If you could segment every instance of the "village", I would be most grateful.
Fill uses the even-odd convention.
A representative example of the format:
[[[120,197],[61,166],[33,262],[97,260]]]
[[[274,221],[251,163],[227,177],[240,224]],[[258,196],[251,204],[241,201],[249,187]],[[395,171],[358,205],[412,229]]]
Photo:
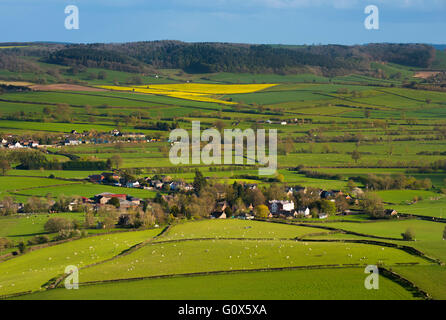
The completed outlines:
[[[143,143],[160,142],[162,139],[149,137],[143,133],[136,133],[132,132],[124,133],[116,129],[109,132],[101,133],[86,131],[80,133],[79,131],[73,130],[68,134],[37,139],[34,139],[26,137],[22,137],[15,135],[7,135],[1,138],[0,148],[15,149],[31,148],[35,149],[60,148],[66,146],[76,146],[84,144],[106,144],[122,142],[134,142]]]
[[[46,203],[39,202],[40,207],[35,208],[32,204],[0,202],[0,211],[8,210],[12,213],[30,214],[36,211],[52,213],[63,212],[92,212],[96,213],[102,210],[108,211],[112,210],[120,214],[120,221],[133,214],[146,211],[154,201],[163,204],[163,211],[166,216],[175,211],[172,204],[181,195],[188,197],[193,197],[195,193],[194,183],[188,183],[181,179],[177,180],[165,175],[156,175],[152,177],[136,178],[129,175],[125,172],[113,171],[90,176],[85,180],[95,184],[117,187],[120,191],[116,193],[110,192],[103,192],[90,198],[81,196],[79,197],[63,198],[63,204],[58,200],[47,199]],[[247,203],[245,207],[230,199],[226,191],[217,192],[212,207],[208,209],[210,219],[223,219],[236,218],[244,220],[263,219],[310,219],[325,220],[332,216],[361,214],[360,202],[363,192],[360,188],[356,188],[350,192],[346,193],[340,190],[326,190],[296,186],[280,186],[281,199],[266,199],[257,184],[235,183],[232,188],[241,190],[245,193],[260,194],[260,203]],[[122,192],[122,188],[133,189],[140,189],[157,192],[157,196],[152,200],[135,197],[131,195],[131,190],[127,193]],[[389,218],[398,216],[398,212],[391,209],[384,210],[384,216]],[[229,186],[217,185],[221,191]]]

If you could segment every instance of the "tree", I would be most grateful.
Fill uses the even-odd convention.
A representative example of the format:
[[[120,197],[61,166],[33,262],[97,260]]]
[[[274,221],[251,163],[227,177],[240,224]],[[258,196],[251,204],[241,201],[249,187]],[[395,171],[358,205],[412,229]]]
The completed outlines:
[[[121,156],[119,155],[113,155],[110,159],[112,166],[113,166],[117,169],[118,169],[122,166],[123,162],[123,160]]]
[[[258,218],[263,218],[263,219],[267,218],[270,212],[267,206],[265,205],[260,205],[256,207],[255,208],[255,217]]]
[[[288,197],[287,196],[282,186],[274,183],[275,184],[271,184],[267,190],[266,188],[265,195],[267,199],[268,200],[284,200]]]
[[[11,167],[9,161],[5,159],[1,160],[0,161],[0,167],[1,173],[4,177],[6,175],[7,171],[11,169]]]
[[[114,197],[110,199],[107,203],[107,204],[115,206],[116,208],[120,208],[120,202],[118,198]]]
[[[288,137],[284,140],[286,141],[281,142],[279,149],[281,153],[282,154],[287,155],[291,153],[295,152],[295,148],[294,143],[291,137]]]
[[[359,162],[357,161],[360,160],[361,156],[361,154],[357,149],[353,151],[351,156],[352,158],[355,162],[355,163]]]
[[[100,211],[99,214],[102,218],[102,223],[105,229],[110,229],[114,228],[118,221],[119,215],[118,211],[116,209],[112,208],[108,208]]]
[[[247,200],[248,204],[252,204],[255,208],[256,207],[265,203],[266,200],[265,197],[260,189],[256,188],[257,189],[248,190],[247,195]]]
[[[227,218],[233,217],[233,209],[232,211],[231,206],[230,208],[229,206],[225,208],[224,213],[225,213]]]
[[[72,222],[67,219],[60,217],[54,217],[49,219],[48,220],[44,226],[44,230],[49,233],[54,233],[58,232],[62,230],[67,230],[72,229]]]
[[[197,195],[199,195],[202,189],[206,186],[207,186],[207,181],[206,179],[201,172],[197,169],[196,168],[193,184],[194,190]]]
[[[35,196],[28,198],[27,202],[24,207],[24,211],[28,213],[36,213],[48,211],[49,206],[48,205],[47,199],[43,199]]]
[[[1,205],[2,203],[2,207],[0,210],[0,215],[10,215],[17,212],[17,208],[12,197],[6,196],[0,202]]]
[[[401,234],[404,240],[408,241],[412,241],[415,240],[415,235],[414,231],[410,228],[408,228],[405,232]]]
[[[285,175],[279,174],[276,175],[276,180],[281,183],[283,183],[285,179],[284,176]]]
[[[319,211],[317,207],[313,207],[312,209],[311,207],[310,213],[313,219],[314,218],[318,218]]]
[[[217,120],[214,124],[214,125],[219,132],[222,132],[225,126],[225,123],[221,120]]]
[[[85,213],[85,222],[84,224],[86,228],[90,228],[94,226],[95,222],[93,213],[89,211]]]
[[[234,204],[233,209],[234,209],[233,211],[239,214],[245,211],[246,211],[246,207],[242,199],[243,198],[239,198],[241,197],[237,198]]]
[[[70,204],[72,201],[72,199],[63,195],[60,195],[54,204],[52,205],[51,210],[54,212],[67,212],[71,211],[69,209]]]
[[[364,212],[375,218],[379,218],[384,216],[384,205],[381,198],[376,194],[374,193],[369,193],[371,192],[364,194],[364,197],[361,202],[361,207]]]
[[[337,195],[335,199],[335,203],[337,211],[342,213],[343,212],[349,209],[349,204],[345,197],[343,195],[339,194],[340,195]]]
[[[167,222],[168,215],[167,214],[161,205],[157,203],[154,203],[150,206],[152,206],[152,212],[151,212],[155,218],[156,222],[159,224],[163,224]]]
[[[321,212],[330,215],[332,215],[336,213],[336,206],[334,202],[327,200],[321,200],[320,205]]]

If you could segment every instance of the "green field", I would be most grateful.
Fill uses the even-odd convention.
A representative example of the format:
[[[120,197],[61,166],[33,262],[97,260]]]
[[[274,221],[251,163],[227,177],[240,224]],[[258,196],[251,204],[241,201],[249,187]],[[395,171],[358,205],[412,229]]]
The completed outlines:
[[[366,245],[331,243],[311,243],[288,241],[259,241],[204,240],[200,241],[186,241],[182,243],[160,243],[152,244],[122,258],[80,271],[81,281],[86,282],[101,280],[124,279],[170,274],[178,274],[198,272],[242,270],[254,270],[260,268],[269,268],[322,265],[344,265],[355,264],[364,265],[382,263],[389,266],[403,263],[425,263],[423,260],[398,250]]]
[[[24,255],[1,263],[0,266],[0,295],[4,295],[22,292],[39,290],[47,281],[64,273],[65,267],[69,265],[74,265],[80,267],[106,260],[111,258],[119,254],[124,250],[144,241],[158,234],[161,230],[150,230],[146,231],[123,233],[93,237],[77,240],[46,248],[33,251]]]
[[[363,285],[364,275],[362,269],[353,269],[334,269],[269,272],[238,273],[232,274],[173,278],[165,279],[156,279],[85,286],[81,286],[79,290],[58,289],[17,298],[19,299],[42,300],[92,300],[97,298],[115,300],[161,300],[165,299],[182,300],[186,297],[193,300],[213,300],[217,299],[230,300],[321,300],[410,300],[415,298],[400,286],[385,278],[381,278],[379,291],[365,289]],[[272,297],[271,292],[276,292]]]

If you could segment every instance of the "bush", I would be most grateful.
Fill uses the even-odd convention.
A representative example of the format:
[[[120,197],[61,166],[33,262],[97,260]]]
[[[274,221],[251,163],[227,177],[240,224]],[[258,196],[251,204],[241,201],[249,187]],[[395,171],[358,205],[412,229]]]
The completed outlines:
[[[28,245],[34,245],[43,244],[49,242],[49,237],[45,235],[38,235],[40,236],[36,236],[29,240],[28,241]]]
[[[58,234],[54,239],[55,241],[59,241],[69,239],[78,237],[82,237],[82,235],[81,231],[77,230],[60,230]]]
[[[18,245],[18,248],[21,254],[22,252],[22,254],[25,253],[27,251],[27,247],[25,242],[21,241]]]
[[[50,233],[54,233],[59,232],[63,230],[67,230],[72,229],[72,223],[67,219],[60,217],[53,217],[55,218],[51,218],[45,223],[44,228],[45,231]]]
[[[267,206],[265,205],[260,205],[255,208],[255,216],[258,218],[267,218],[269,214],[269,210]]]
[[[415,234],[413,230],[409,228],[405,232],[401,234],[404,240],[408,241],[412,241],[415,240]]]
[[[9,239],[5,238],[0,238],[0,250],[7,249],[7,248],[11,248],[13,245],[11,241]]]

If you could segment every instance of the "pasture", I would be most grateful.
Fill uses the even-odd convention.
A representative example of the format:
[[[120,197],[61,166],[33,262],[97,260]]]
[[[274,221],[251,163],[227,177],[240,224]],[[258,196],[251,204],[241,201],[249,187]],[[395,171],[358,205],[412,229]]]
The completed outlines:
[[[68,242],[30,252],[23,255],[4,262],[0,263],[0,296],[28,291],[33,291],[40,290],[43,285],[50,280],[63,274],[66,266],[73,265],[80,267],[106,260],[120,254],[122,251],[147,240],[157,235],[161,231],[158,229],[134,232],[127,232],[115,234],[96,236]]]
[[[192,300],[321,300],[407,300],[416,299],[408,291],[386,278],[380,278],[380,291],[366,290],[363,285],[364,277],[363,269],[346,268],[344,269],[297,270],[292,271],[235,273],[230,274],[187,277],[176,277],[164,279],[156,279],[99,284],[87,286],[81,286],[79,290],[67,290],[63,288],[24,296],[15,299],[44,300],[93,300],[99,298],[107,300],[183,300],[185,296]],[[276,292],[272,297],[271,292]]]
[[[142,277],[200,272],[242,270],[252,270],[266,268],[277,268],[302,266],[339,265],[353,265],[365,266],[380,263],[387,266],[415,263],[426,264],[424,260],[396,249],[353,243],[318,243],[300,242],[285,240],[281,241],[275,240],[268,241],[262,240],[196,240],[190,241],[152,243],[130,254],[102,264],[81,270],[80,274],[81,282],[87,282],[101,280],[128,279]]]

